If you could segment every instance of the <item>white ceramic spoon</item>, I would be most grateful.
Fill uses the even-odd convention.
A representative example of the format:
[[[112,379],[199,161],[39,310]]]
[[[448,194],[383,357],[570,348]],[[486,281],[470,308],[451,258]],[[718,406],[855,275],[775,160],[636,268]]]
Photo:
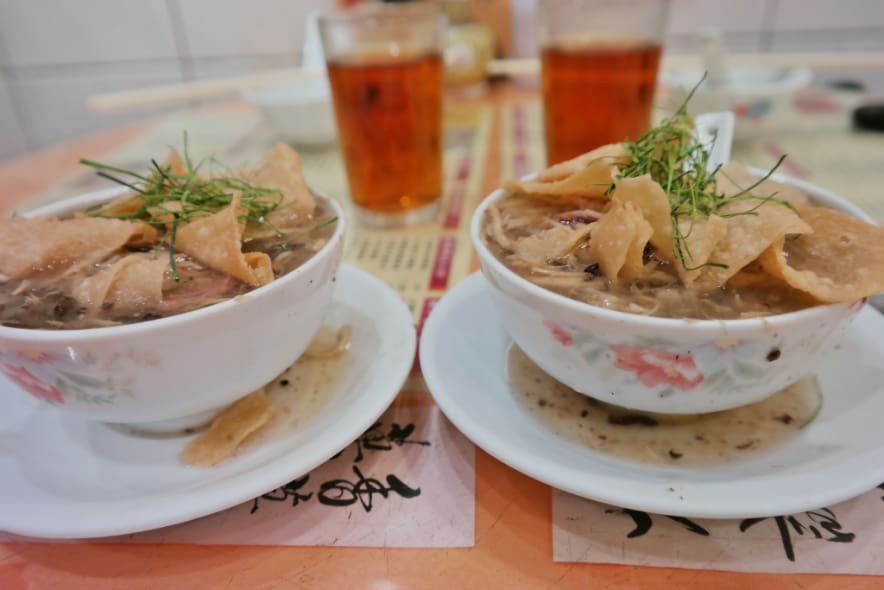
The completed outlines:
[[[728,111],[702,113],[696,117],[694,122],[696,138],[702,145],[706,146],[710,153],[707,169],[710,171],[728,162],[730,158],[735,125],[735,118],[733,113]]]

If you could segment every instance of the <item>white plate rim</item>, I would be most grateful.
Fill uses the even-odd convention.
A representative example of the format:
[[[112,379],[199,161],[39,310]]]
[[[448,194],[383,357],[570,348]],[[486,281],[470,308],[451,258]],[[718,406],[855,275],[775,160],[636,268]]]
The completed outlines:
[[[458,403],[447,387],[445,373],[435,363],[437,344],[443,341],[439,334],[457,324],[450,316],[451,310],[472,297],[491,296],[487,291],[492,288],[479,271],[458,284],[437,303],[424,325],[419,345],[420,364],[424,378],[437,404],[449,420],[476,445],[503,463],[530,477],[571,494],[616,506],[666,515],[705,518],[745,518],[775,516],[824,507],[855,497],[879,485],[884,478],[884,460],[880,470],[859,468],[868,464],[855,457],[851,463],[856,463],[855,477],[849,481],[840,480],[838,486],[827,490],[809,490],[799,499],[771,495],[765,507],[748,509],[721,503],[696,505],[680,496],[686,485],[698,485],[698,481],[685,480],[681,471],[667,485],[667,493],[662,495],[660,482],[642,482],[607,476],[603,478],[580,471],[577,467],[557,464],[557,459],[506,437],[506,433],[491,430],[480,416]],[[498,318],[491,317],[486,326],[505,331]],[[699,482],[700,486],[722,488],[721,482]],[[648,470],[660,471],[658,466],[648,466]],[[884,459],[884,448],[877,453]],[[754,485],[754,481],[747,480],[746,485]],[[868,308],[864,313],[876,314]],[[549,438],[559,438],[550,433]]]
[[[177,524],[212,514],[248,501],[314,469],[345,448],[369,428],[392,403],[411,371],[416,349],[416,335],[410,310],[398,294],[387,283],[365,271],[343,264],[336,273],[338,285],[332,298],[359,307],[362,293],[372,290],[382,297],[387,308],[383,323],[386,327],[378,332],[389,353],[384,363],[371,363],[375,386],[366,389],[359,399],[360,403],[342,407],[325,406],[318,415],[331,411],[337,413],[333,440],[321,444],[310,440],[295,452],[289,452],[240,472],[227,479],[177,492],[170,491],[124,500],[79,501],[69,508],[87,512],[91,506],[97,509],[88,518],[78,517],[75,525],[63,518],[49,518],[44,510],[36,520],[28,510],[5,510],[0,513],[0,530],[21,536],[48,539],[94,538],[134,533]],[[53,512],[64,514],[62,505],[48,508]],[[47,406],[36,411],[55,411]],[[349,289],[342,289],[348,282],[353,284]]]

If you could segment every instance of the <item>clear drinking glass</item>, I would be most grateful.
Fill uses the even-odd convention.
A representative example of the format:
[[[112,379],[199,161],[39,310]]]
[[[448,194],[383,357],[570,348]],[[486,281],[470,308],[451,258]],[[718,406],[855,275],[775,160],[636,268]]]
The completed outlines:
[[[540,0],[538,18],[542,68],[542,87],[547,163],[551,164],[572,158],[602,145],[636,138],[650,128],[652,108],[670,0]]]
[[[350,10],[321,16],[319,23],[343,154],[352,198],[363,224],[376,227],[387,227],[429,220],[437,214],[442,193],[442,114],[443,52],[445,33],[445,18],[437,6],[426,4],[385,4],[367,3]]]

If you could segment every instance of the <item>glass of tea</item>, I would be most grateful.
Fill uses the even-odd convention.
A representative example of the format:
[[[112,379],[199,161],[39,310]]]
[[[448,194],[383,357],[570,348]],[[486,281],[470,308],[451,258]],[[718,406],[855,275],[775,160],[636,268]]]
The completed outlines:
[[[390,227],[426,221],[436,216],[442,191],[442,159],[443,141],[442,118],[443,51],[446,21],[438,6],[427,3],[388,4],[364,3],[351,9],[320,16],[319,25],[350,191],[361,223],[373,227]]]
[[[650,128],[653,102],[670,0],[540,0],[538,18],[542,71],[542,91],[547,163],[552,164],[572,158],[602,145],[637,138]]]

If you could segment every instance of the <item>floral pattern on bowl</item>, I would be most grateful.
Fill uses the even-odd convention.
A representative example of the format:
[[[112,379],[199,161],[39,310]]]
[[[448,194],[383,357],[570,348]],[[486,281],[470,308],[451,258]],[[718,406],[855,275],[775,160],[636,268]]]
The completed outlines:
[[[627,378],[631,385],[640,385],[657,396],[664,397],[680,392],[690,392],[702,384],[707,391],[711,390],[721,394],[732,393],[754,385],[758,380],[766,377],[772,364],[779,358],[779,348],[775,346],[763,351],[758,343],[732,338],[722,338],[693,346],[687,351],[681,343],[661,338],[638,338],[621,342],[609,342],[590,332],[570,326],[563,326],[551,320],[544,320],[543,324],[557,343],[564,347],[572,347],[587,365],[608,365],[604,368],[612,377]],[[765,359],[759,363],[746,359]]]
[[[63,404],[68,400],[74,399],[83,403],[95,405],[112,405],[118,396],[129,394],[128,389],[120,383],[93,375],[97,361],[94,357],[79,358],[74,354],[67,355],[27,350],[0,350],[0,373],[19,387],[39,400],[53,404]],[[102,369],[97,373],[106,373]]]

